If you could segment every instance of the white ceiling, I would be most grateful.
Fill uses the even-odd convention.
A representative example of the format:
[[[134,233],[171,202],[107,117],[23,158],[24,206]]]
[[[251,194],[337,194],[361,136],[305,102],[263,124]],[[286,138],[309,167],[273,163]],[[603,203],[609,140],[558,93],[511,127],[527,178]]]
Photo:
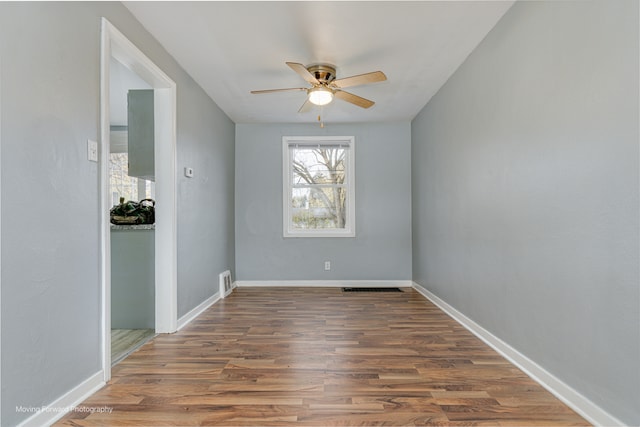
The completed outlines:
[[[298,62],[305,65],[322,62],[336,65],[338,78],[380,70],[387,75],[388,81],[346,89],[355,94],[373,100],[377,104],[366,110],[336,99],[322,110],[323,121],[330,122],[402,121],[412,119],[468,56],[514,2],[497,0],[477,1],[358,1],[354,2],[296,1],[272,2],[268,1],[192,2],[127,2],[123,3],[225,112],[235,123],[269,123],[314,122],[317,118],[319,107],[308,113],[296,113],[305,100],[305,92],[292,92],[252,95],[251,90],[308,86],[305,81],[285,65],[285,61]]]

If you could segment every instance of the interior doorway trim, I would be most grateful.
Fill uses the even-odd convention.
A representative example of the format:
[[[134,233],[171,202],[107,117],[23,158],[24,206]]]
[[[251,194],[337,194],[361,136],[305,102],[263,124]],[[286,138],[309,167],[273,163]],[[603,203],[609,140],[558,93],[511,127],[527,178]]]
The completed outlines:
[[[176,195],[176,83],[169,77],[105,18],[102,18],[101,51],[101,108],[100,113],[101,135],[100,167],[101,249],[102,347],[103,355],[102,359],[105,381],[111,378],[111,260],[110,221],[109,212],[111,201],[109,193],[110,113],[109,93],[110,79],[110,61],[114,58],[145,80],[154,90],[155,140],[155,155],[156,199],[160,202],[156,204],[155,257],[155,333],[168,333],[175,332],[177,328],[177,220]]]

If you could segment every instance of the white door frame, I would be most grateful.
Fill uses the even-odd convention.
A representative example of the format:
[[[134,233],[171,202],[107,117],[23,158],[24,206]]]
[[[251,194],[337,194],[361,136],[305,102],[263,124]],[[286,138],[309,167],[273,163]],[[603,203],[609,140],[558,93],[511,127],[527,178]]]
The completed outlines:
[[[177,226],[176,191],[176,83],[158,67],[105,18],[102,18],[101,57],[101,110],[100,114],[101,134],[100,168],[101,250],[102,345],[103,355],[102,360],[105,382],[111,378],[111,251],[109,210],[111,206],[109,184],[110,118],[109,88],[110,82],[110,61],[116,59],[137,74],[154,89],[155,141],[154,157],[156,184],[156,196],[155,263],[155,333],[171,333],[177,330]]]

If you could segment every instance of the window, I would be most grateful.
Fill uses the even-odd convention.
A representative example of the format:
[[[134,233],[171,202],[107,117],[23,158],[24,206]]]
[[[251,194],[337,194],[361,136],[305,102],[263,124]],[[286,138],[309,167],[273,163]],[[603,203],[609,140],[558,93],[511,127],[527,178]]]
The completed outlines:
[[[355,237],[354,198],[354,137],[324,137],[283,137],[283,144],[283,208],[284,215],[283,228],[285,237]]]
[[[155,183],[151,181],[134,177],[128,176],[128,154],[125,152],[112,152],[110,155],[110,181],[111,201],[114,206],[120,203],[119,199],[122,197],[127,201],[137,201],[147,198],[155,199]]]

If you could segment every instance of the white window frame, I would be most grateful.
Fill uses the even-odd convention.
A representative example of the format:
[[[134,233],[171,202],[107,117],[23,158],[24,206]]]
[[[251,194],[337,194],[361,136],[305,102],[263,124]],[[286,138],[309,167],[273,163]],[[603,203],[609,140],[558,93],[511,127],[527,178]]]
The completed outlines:
[[[307,237],[355,237],[355,140],[354,136],[283,136],[283,234],[284,238]],[[346,223],[344,229],[308,229],[302,230],[293,228],[291,206],[291,198],[293,182],[291,151],[290,147],[294,145],[301,146],[321,146],[325,144],[329,145],[344,144],[349,146],[347,157],[346,174],[345,178],[347,191],[346,212]]]

